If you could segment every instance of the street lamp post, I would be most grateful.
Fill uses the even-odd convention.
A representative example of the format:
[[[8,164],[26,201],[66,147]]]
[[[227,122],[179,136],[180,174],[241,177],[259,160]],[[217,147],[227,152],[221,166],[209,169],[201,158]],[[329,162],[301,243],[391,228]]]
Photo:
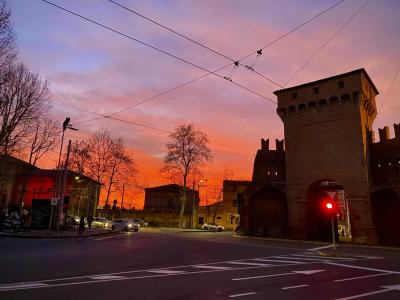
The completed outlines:
[[[61,165],[61,159],[63,147],[65,132],[68,129],[75,130],[73,131],[78,131],[78,129],[73,127],[69,122],[70,122],[70,118],[68,116],[64,121],[62,125],[62,134],[61,143],[58,161],[57,168],[59,171],[57,174],[54,191],[53,196],[54,194],[54,204],[52,200],[52,202],[49,223],[48,229],[50,232],[52,225],[54,210],[54,206],[58,206],[58,212],[61,210],[60,205],[62,208],[63,204],[63,199],[60,199],[61,187],[62,183],[63,171]],[[58,221],[60,217],[58,213],[57,218]],[[57,222],[57,227],[58,229],[59,222]]]

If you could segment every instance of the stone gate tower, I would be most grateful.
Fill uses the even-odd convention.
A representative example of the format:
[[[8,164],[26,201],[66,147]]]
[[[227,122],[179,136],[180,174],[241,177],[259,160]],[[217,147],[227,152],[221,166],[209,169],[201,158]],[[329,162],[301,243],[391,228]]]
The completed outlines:
[[[317,183],[335,182],[343,187],[347,195],[353,242],[375,242],[376,238],[371,216],[370,203],[370,187],[372,183],[369,165],[369,147],[372,136],[372,124],[377,113],[375,99],[378,91],[364,68],[350,72],[293,87],[280,90],[274,92],[278,99],[278,107],[277,112],[284,124],[287,196],[289,212],[289,229],[292,235],[302,238],[309,237],[307,223],[309,216],[307,212],[310,205],[310,189]]]

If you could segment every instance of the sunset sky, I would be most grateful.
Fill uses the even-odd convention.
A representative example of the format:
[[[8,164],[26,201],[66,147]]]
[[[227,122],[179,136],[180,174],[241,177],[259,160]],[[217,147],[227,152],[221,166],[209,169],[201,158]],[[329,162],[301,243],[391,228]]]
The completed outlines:
[[[84,111],[85,109],[104,114],[115,112],[208,73],[60,10],[39,0],[10,0],[13,24],[16,32],[20,58],[33,70],[49,80],[53,99],[83,109],[79,111],[53,104],[51,110],[55,118],[61,122],[68,116],[79,129],[78,133],[68,131],[67,139],[83,139],[100,128],[107,128],[116,136],[122,137],[127,146],[133,149],[140,180],[151,186],[168,183],[159,173],[169,132],[178,124],[189,123],[208,134],[214,161],[205,167],[203,176],[210,179],[226,167],[234,170],[236,179],[251,179],[253,159],[262,138],[283,139],[283,125],[276,113],[276,105],[224,79],[211,74],[193,83],[113,116],[118,118],[160,129],[156,130],[106,118],[85,122],[99,116]],[[372,0],[314,57],[316,51],[332,37],[366,1],[362,0],[347,0],[264,50],[254,66],[256,71],[283,85],[312,57],[313,58],[286,86],[291,86],[364,67],[381,93],[377,98],[378,113],[374,129],[389,125],[393,137],[392,123],[400,123],[400,73],[388,96],[388,90],[400,66],[400,0]],[[219,0],[177,1],[149,1],[115,0],[120,3],[235,60],[254,52],[339,1],[321,0],[287,1],[223,1]],[[231,62],[227,59],[178,36],[105,0],[50,0],[59,5],[206,69],[214,70]],[[273,92],[281,87],[240,66],[232,75],[232,80],[274,101]],[[55,166],[55,155],[43,161],[38,165],[50,168]],[[233,68],[233,64],[217,73],[227,77]],[[252,55],[241,63],[251,65],[257,55]],[[136,205],[141,206],[138,198]]]

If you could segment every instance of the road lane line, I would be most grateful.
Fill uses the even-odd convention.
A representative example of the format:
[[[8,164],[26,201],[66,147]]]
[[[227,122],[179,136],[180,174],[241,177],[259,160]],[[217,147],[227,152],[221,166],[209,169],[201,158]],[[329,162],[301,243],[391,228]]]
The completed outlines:
[[[304,285],[291,286],[280,288],[283,290],[293,289],[297,288],[306,287],[310,286],[308,284],[304,284]]]
[[[125,236],[129,235],[126,233],[124,233],[122,234],[109,236],[105,237],[97,238],[93,238],[93,240],[99,241],[113,238],[118,237]]]
[[[311,258],[324,259],[341,260],[345,261],[354,260],[354,258],[347,258],[337,257],[325,256],[307,255],[297,254],[293,254],[290,256],[305,258]]]
[[[175,274],[173,275],[178,274],[182,274],[187,272],[183,271],[179,271],[171,270],[167,270],[163,269],[165,270],[151,270],[147,271],[147,272],[159,274],[164,274],[168,275]]]
[[[247,280],[263,278],[274,277],[290,275],[294,275],[294,273],[290,272],[288,273],[272,274],[268,275],[264,275],[248,277],[236,278],[231,279],[234,281],[238,281]]]
[[[297,257],[288,257],[276,256],[276,258],[281,259],[286,259],[293,260],[291,259],[296,260],[294,259],[301,260],[299,259],[307,261],[322,262],[328,262],[330,261],[326,259],[310,258],[305,258],[301,257],[303,258]]]
[[[0,286],[0,291],[14,290],[25,289],[35,288],[48,286],[48,284],[38,283],[33,282],[33,283],[14,284],[5,284]]]
[[[108,275],[97,275],[99,276],[94,276],[88,277],[89,279],[102,280],[113,279],[117,279],[126,278],[126,276],[122,276]]]
[[[259,261],[278,262],[294,264],[301,264],[304,263],[300,261],[296,261],[290,260],[292,261],[286,260],[282,260],[272,259],[256,258],[252,260]]]
[[[372,268],[370,268],[358,266],[344,264],[331,262],[325,262],[325,264],[333,265],[338,266],[346,267],[349,268],[365,270],[379,272],[385,273],[400,274],[400,272],[388,270]]]
[[[274,266],[270,264],[254,263],[250,262],[234,261],[228,261],[226,263],[239,265],[243,265],[258,266],[263,267],[270,266]]]
[[[230,267],[217,266],[207,265],[193,265],[194,268],[208,269],[219,270],[233,270],[236,268]]]
[[[229,298],[233,298],[245,296],[254,295],[258,293],[256,292],[247,292],[249,293],[245,293],[237,294],[229,295]]]
[[[384,290],[379,290],[367,293],[355,295],[347,297],[340,298],[334,299],[337,300],[345,300],[356,299],[372,295],[383,293],[390,291],[393,291],[390,289],[382,289]]]
[[[378,273],[380,274],[376,274],[361,276],[349,278],[346,278],[342,279],[334,280],[334,282],[340,282],[354,280],[366,278],[382,276],[389,275],[393,274],[391,273]]]

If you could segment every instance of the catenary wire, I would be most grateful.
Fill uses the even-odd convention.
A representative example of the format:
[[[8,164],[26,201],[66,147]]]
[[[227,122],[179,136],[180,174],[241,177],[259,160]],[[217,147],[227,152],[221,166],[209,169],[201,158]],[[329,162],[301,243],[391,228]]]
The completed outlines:
[[[361,11],[370,1],[371,0],[367,0],[358,10],[354,12],[348,20],[330,36],[328,40],[322,44],[312,56],[286,81],[285,86],[307,66],[325,47],[344,29]],[[263,110],[266,105],[263,105],[255,111],[242,125],[239,129],[224,142],[224,144],[228,143],[231,139],[239,133],[242,129],[246,127],[249,122],[253,119]],[[320,125],[324,127],[329,128],[329,127],[320,122]],[[347,137],[346,136],[340,133],[343,137]],[[339,132],[333,129],[332,130],[336,131],[339,135]]]
[[[157,98],[168,93],[190,84],[207,76],[213,72],[207,72],[207,73],[201,76],[179,85],[164,92],[162,92],[156,95],[126,107],[122,109],[109,114],[111,116],[135,107],[142,104]],[[287,32],[276,39],[270,42],[262,48],[262,50],[276,43],[285,37],[299,29],[329,11],[343,2],[345,1],[342,0],[322,11],[316,15],[309,19]],[[104,117],[100,117],[98,118],[94,118],[87,120],[79,121],[77,124],[88,122],[101,119]],[[212,71],[217,72],[231,65],[231,63],[220,67]],[[175,33],[175,31],[163,25],[159,25],[162,27]],[[144,16],[143,17],[154,23],[158,24],[159,23]],[[255,52],[240,59],[239,61],[247,58],[253,54],[258,52]],[[282,87],[281,85],[274,81],[269,78],[265,78],[271,81],[277,85]],[[254,72],[259,74],[260,76],[264,77],[264,75],[254,70]],[[122,7],[119,3],[118,4],[114,1],[110,1]],[[132,13],[138,14],[138,15],[142,16],[141,14],[132,11]],[[129,8],[123,7],[124,9],[130,10]],[[182,34],[176,33],[177,34],[183,36]],[[185,36],[184,38],[191,39]],[[227,59],[234,60],[229,58]]]
[[[389,88],[384,98],[380,107],[380,111],[382,112],[382,110],[386,101],[388,98],[390,94],[394,84],[397,78],[400,71],[400,66],[397,70],[397,71],[394,76]]]
[[[206,72],[225,80],[224,76],[220,75],[213,71],[211,71],[188,60],[175,55],[157,47],[150,44],[142,41],[132,36],[115,29],[96,21],[79,14],[49,1],[45,0],[41,0],[41,1],[82,19],[112,32],[126,38],[159,52],[170,57]],[[229,82],[249,92],[262,98],[267,101],[277,104],[275,101],[237,82],[230,80]]]

